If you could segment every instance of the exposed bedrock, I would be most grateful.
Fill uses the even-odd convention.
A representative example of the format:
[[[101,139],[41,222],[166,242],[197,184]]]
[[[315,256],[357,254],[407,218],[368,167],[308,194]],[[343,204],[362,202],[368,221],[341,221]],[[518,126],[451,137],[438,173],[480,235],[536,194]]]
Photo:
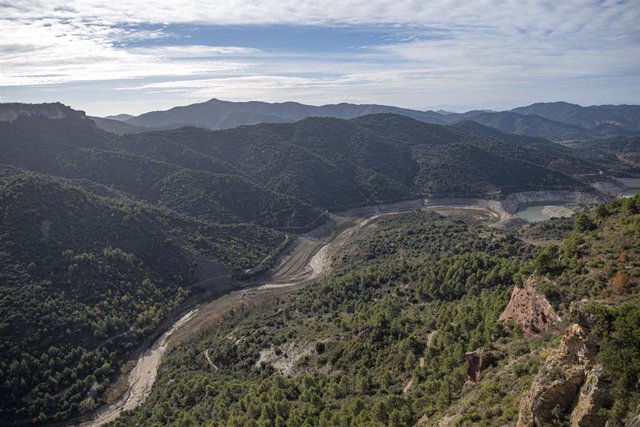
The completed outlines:
[[[592,341],[587,328],[575,322],[566,329],[559,347],[547,359],[535,378],[529,390],[521,400],[519,417],[517,427],[545,427],[568,421],[572,427],[600,427],[606,425],[606,417],[601,414],[601,409],[609,407],[611,400],[608,382],[602,366],[595,362],[596,346]]]
[[[465,357],[468,365],[467,372],[468,379],[474,383],[478,381],[482,372],[496,363],[498,356],[496,352],[485,348],[479,348],[471,352],[466,352]]]
[[[518,206],[522,204],[533,203],[556,202],[584,204],[595,204],[607,201],[607,197],[599,194],[581,191],[533,191],[531,192],[524,192],[512,193],[500,202],[505,211],[512,214],[518,211]]]
[[[499,321],[506,323],[512,322],[520,325],[524,333],[529,336],[539,334],[546,331],[553,332],[559,332],[558,327],[561,320],[547,299],[536,290],[537,283],[543,279],[534,275],[526,279],[522,288],[515,286],[512,292],[511,298],[503,313],[499,316]]]

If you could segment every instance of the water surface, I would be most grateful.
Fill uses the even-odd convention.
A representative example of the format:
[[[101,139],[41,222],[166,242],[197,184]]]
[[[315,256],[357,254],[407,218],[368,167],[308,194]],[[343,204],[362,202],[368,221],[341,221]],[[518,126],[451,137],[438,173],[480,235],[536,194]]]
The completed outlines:
[[[525,219],[529,222],[538,222],[546,220],[552,217],[565,216],[570,216],[572,212],[562,208],[565,204],[561,203],[548,202],[544,204],[525,204],[520,206],[516,214],[519,218]],[[552,213],[553,208],[561,208],[562,212]]]
[[[634,196],[638,194],[640,194],[640,188],[633,188],[635,189],[630,189],[624,190],[621,194],[622,197],[625,198],[629,198]]]
[[[543,221],[550,218],[548,216],[542,213],[542,209],[547,205],[530,205],[532,206],[527,206],[519,209],[516,213],[517,216],[530,222],[536,222]]]

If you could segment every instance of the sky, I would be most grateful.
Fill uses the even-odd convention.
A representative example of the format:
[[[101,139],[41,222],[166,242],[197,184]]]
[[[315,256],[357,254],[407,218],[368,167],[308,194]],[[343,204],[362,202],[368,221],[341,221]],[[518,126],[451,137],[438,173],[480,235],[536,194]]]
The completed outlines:
[[[444,109],[454,111],[474,109],[507,109],[536,102],[565,101],[582,104],[640,104],[640,0],[430,0],[218,0],[214,1],[156,0],[45,0],[0,0],[0,102],[61,102],[96,116],[124,113],[135,114],[215,99],[235,101],[258,100],[272,102],[294,101],[316,105],[345,102],[385,104],[417,109]]]

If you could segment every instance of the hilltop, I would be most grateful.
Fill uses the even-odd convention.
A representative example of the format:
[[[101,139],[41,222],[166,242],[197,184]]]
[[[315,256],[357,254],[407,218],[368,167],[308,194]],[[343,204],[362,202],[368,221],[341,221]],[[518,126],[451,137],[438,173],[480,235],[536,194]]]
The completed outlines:
[[[261,123],[291,123],[310,117],[328,117],[342,119],[350,119],[371,114],[389,113],[401,115],[430,124],[454,124],[468,119],[500,130],[506,133],[546,138],[559,141],[592,139],[610,136],[627,136],[640,134],[640,107],[632,105],[582,107],[576,104],[560,103],[541,103],[499,112],[477,110],[460,113],[415,110],[383,105],[342,103],[318,106],[307,105],[295,102],[269,103],[256,101],[244,102],[232,102],[212,99],[205,102],[171,108],[165,111],[155,111],[135,116],[123,114],[102,119],[96,118],[96,123],[104,129],[118,133],[134,133],[146,129],[173,129],[185,126],[193,126],[216,130]],[[122,123],[119,127],[113,120]]]

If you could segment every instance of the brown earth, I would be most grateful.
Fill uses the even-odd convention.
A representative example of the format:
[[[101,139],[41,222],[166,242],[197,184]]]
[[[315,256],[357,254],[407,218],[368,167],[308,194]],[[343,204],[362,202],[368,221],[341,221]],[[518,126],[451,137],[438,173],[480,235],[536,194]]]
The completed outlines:
[[[547,299],[542,295],[538,293],[535,287],[538,282],[543,279],[534,275],[526,279],[522,288],[515,286],[512,292],[511,298],[503,313],[499,316],[499,321],[506,323],[513,322],[520,325],[524,333],[529,336],[539,334],[543,332],[557,332],[560,321],[561,320]]]

